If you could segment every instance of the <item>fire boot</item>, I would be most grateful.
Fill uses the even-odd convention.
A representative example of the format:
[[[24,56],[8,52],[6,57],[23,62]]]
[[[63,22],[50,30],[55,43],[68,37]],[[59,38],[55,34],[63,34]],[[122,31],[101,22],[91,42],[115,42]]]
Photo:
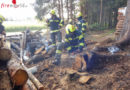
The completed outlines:
[[[60,60],[59,59],[55,59],[52,63],[52,64],[59,65],[60,64]]]
[[[59,65],[61,60],[61,54],[56,54],[55,57],[55,59],[52,63],[56,65]]]
[[[54,64],[59,65],[60,63],[62,50],[63,44],[59,42],[57,45],[56,51],[55,60],[53,63]]]

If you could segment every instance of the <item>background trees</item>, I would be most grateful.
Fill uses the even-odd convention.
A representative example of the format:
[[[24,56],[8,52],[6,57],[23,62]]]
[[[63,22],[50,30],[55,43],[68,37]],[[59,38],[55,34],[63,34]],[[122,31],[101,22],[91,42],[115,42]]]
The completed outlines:
[[[38,19],[42,19],[44,15],[46,15],[51,9],[55,9],[57,12],[60,18],[67,20],[71,18],[71,19],[75,19],[75,16],[77,12],[81,11],[83,13],[83,17],[85,18],[89,25],[90,29],[107,29],[112,28],[116,26],[117,20],[118,8],[126,6],[127,2],[127,0],[36,0],[35,10],[37,11],[37,17]]]

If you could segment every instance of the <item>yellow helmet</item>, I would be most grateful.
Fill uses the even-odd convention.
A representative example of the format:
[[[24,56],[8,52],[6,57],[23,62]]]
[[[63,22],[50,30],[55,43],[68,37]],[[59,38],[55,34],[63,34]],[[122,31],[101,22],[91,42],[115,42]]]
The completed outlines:
[[[1,14],[0,17],[0,22],[1,24],[4,20],[5,22],[5,19]]]
[[[69,34],[69,32],[73,32],[77,29],[73,26],[75,25],[68,24],[66,27],[66,33]]]
[[[82,13],[80,11],[79,14],[78,12],[76,17],[78,18],[82,16]]]
[[[55,15],[55,10],[51,10],[50,14]]]

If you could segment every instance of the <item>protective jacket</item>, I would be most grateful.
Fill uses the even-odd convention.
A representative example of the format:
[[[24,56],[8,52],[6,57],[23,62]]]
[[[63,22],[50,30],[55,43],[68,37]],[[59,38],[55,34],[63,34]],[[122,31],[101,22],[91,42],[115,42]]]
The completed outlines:
[[[61,27],[62,27],[64,23],[63,20],[62,20],[56,16],[55,16],[51,17],[51,18],[47,20],[48,26],[50,27],[51,33],[56,32],[58,32]]]
[[[84,35],[85,33],[87,28],[85,20],[81,19],[83,18],[81,17],[78,18],[78,23],[76,25],[79,31],[80,30]]]
[[[71,53],[77,50],[78,48],[79,50],[80,44],[84,44],[82,42],[83,37],[82,33],[77,30],[76,30],[73,32],[68,31],[70,32],[66,34],[65,39],[65,48],[69,51],[67,52]]]

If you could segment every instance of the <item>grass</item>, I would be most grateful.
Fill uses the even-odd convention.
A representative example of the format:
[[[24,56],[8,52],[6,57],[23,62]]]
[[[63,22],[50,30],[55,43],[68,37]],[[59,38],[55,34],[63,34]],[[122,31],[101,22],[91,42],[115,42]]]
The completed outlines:
[[[28,27],[31,31],[35,30],[39,30],[47,28],[43,25],[34,25],[28,26],[24,25],[26,26],[5,26],[6,33],[7,32],[20,32],[25,31]]]
[[[107,30],[99,30],[89,31],[89,33],[86,38],[87,38],[87,40],[101,41],[102,40],[106,38],[110,38],[109,37],[113,38],[114,36],[115,29],[109,29]]]
[[[45,29],[46,27],[46,23],[37,21],[38,20],[26,20],[24,21],[5,21],[3,24],[5,27],[6,32],[20,32],[25,31],[28,27],[31,31]]]

